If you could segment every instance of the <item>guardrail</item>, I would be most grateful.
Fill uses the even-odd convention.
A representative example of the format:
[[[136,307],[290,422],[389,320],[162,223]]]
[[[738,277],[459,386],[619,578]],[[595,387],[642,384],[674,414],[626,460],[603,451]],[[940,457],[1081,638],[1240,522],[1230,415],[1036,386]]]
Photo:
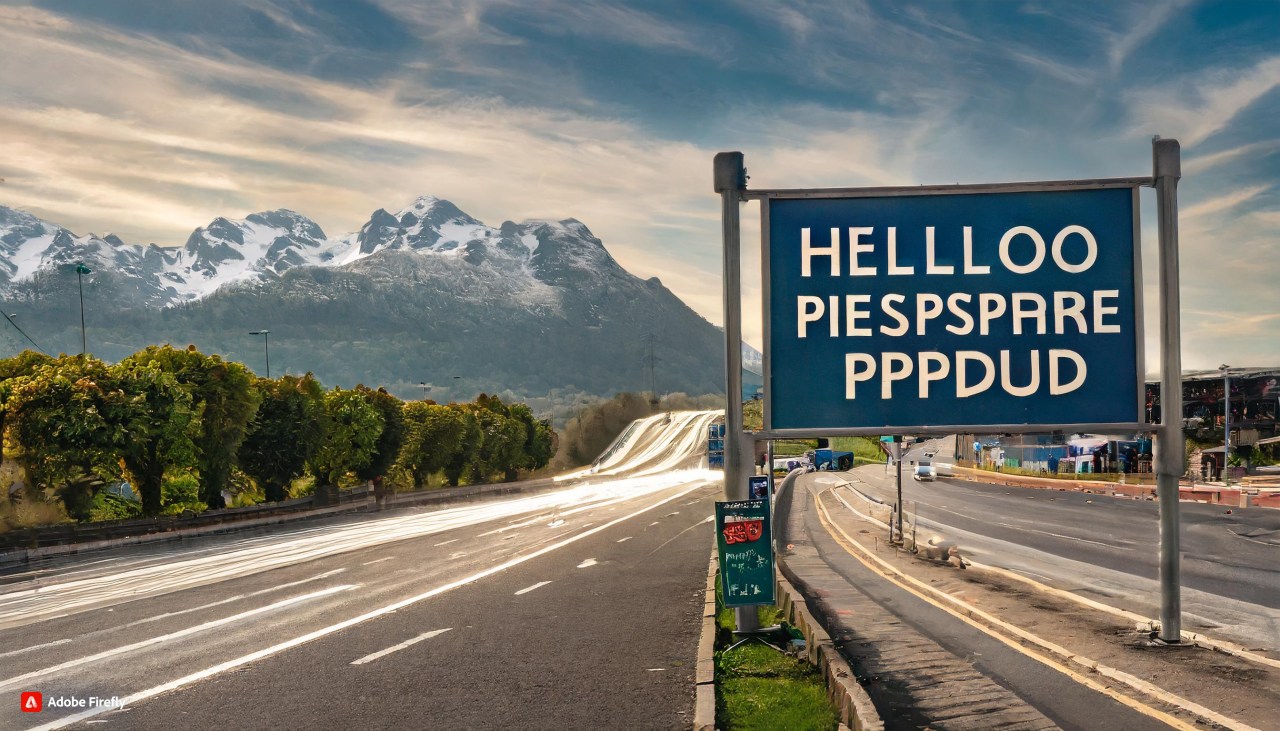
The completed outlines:
[[[372,491],[363,486],[338,492],[335,505],[333,493],[322,496],[297,498],[275,504],[217,510],[190,516],[167,516],[90,524],[70,524],[12,531],[0,534],[0,568],[28,563],[35,560],[110,548],[243,530],[268,525],[340,514],[465,500],[478,497],[531,492],[557,486],[553,479],[541,478],[522,482],[475,485],[455,488],[441,488],[399,493],[387,493],[382,505],[376,504]]]

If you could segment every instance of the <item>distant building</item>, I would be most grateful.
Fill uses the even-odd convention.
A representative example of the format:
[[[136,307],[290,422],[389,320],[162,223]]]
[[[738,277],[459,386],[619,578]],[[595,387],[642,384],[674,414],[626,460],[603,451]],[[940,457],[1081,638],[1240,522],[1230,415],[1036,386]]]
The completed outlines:
[[[1224,375],[1218,370],[1183,372],[1183,412],[1181,416],[1183,428],[1189,435],[1202,439],[1208,439],[1214,431],[1222,432],[1228,403],[1230,408],[1233,445],[1248,446],[1263,438],[1277,436],[1277,416],[1280,412],[1280,367],[1231,369],[1231,391],[1229,399],[1224,398]],[[1153,381],[1146,384],[1146,420],[1157,423],[1161,418],[1159,383]]]

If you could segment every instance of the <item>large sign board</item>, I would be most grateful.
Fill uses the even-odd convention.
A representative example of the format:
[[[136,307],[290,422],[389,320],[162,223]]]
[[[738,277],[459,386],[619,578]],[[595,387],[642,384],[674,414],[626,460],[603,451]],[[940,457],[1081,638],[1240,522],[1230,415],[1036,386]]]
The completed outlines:
[[[729,607],[771,604],[775,602],[774,577],[774,558],[772,545],[770,505],[767,499],[715,502],[718,558],[722,585],[724,605]]]
[[[766,274],[766,430],[867,429],[867,433],[911,433],[913,428],[952,425],[1008,431],[1023,426],[1139,423],[1144,401],[1137,187],[1133,184],[1046,190],[963,186],[857,197],[775,196],[762,200]]]

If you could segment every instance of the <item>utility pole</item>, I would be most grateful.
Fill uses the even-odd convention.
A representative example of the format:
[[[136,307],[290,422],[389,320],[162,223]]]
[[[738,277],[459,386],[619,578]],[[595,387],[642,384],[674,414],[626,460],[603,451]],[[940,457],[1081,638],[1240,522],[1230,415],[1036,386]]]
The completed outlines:
[[[1223,364],[1219,368],[1224,377],[1224,445],[1223,468],[1223,481],[1226,486],[1230,484],[1229,462],[1230,454],[1231,403],[1230,380],[1230,365]]]
[[[656,410],[660,402],[656,390],[656,358],[654,352],[654,345],[655,337],[653,333],[650,333],[645,336],[645,340],[647,348],[646,365],[647,365],[650,397],[649,401],[652,408]]]
[[[83,275],[91,273],[91,270],[82,263],[77,263],[76,270],[78,283],[80,303],[80,314],[82,334],[82,356],[86,355],[87,351],[87,341],[85,324],[84,305],[82,277]]]
[[[269,330],[252,331],[248,334],[255,335],[262,335],[264,338],[264,351],[266,366],[266,376],[269,380],[270,376],[269,351]]]

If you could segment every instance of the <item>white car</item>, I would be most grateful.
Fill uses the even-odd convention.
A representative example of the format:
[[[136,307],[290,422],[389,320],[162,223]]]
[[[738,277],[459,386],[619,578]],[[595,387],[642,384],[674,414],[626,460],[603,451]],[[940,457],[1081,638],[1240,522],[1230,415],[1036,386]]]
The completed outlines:
[[[930,461],[919,461],[916,465],[913,476],[916,481],[932,481],[936,479],[936,470]]]

